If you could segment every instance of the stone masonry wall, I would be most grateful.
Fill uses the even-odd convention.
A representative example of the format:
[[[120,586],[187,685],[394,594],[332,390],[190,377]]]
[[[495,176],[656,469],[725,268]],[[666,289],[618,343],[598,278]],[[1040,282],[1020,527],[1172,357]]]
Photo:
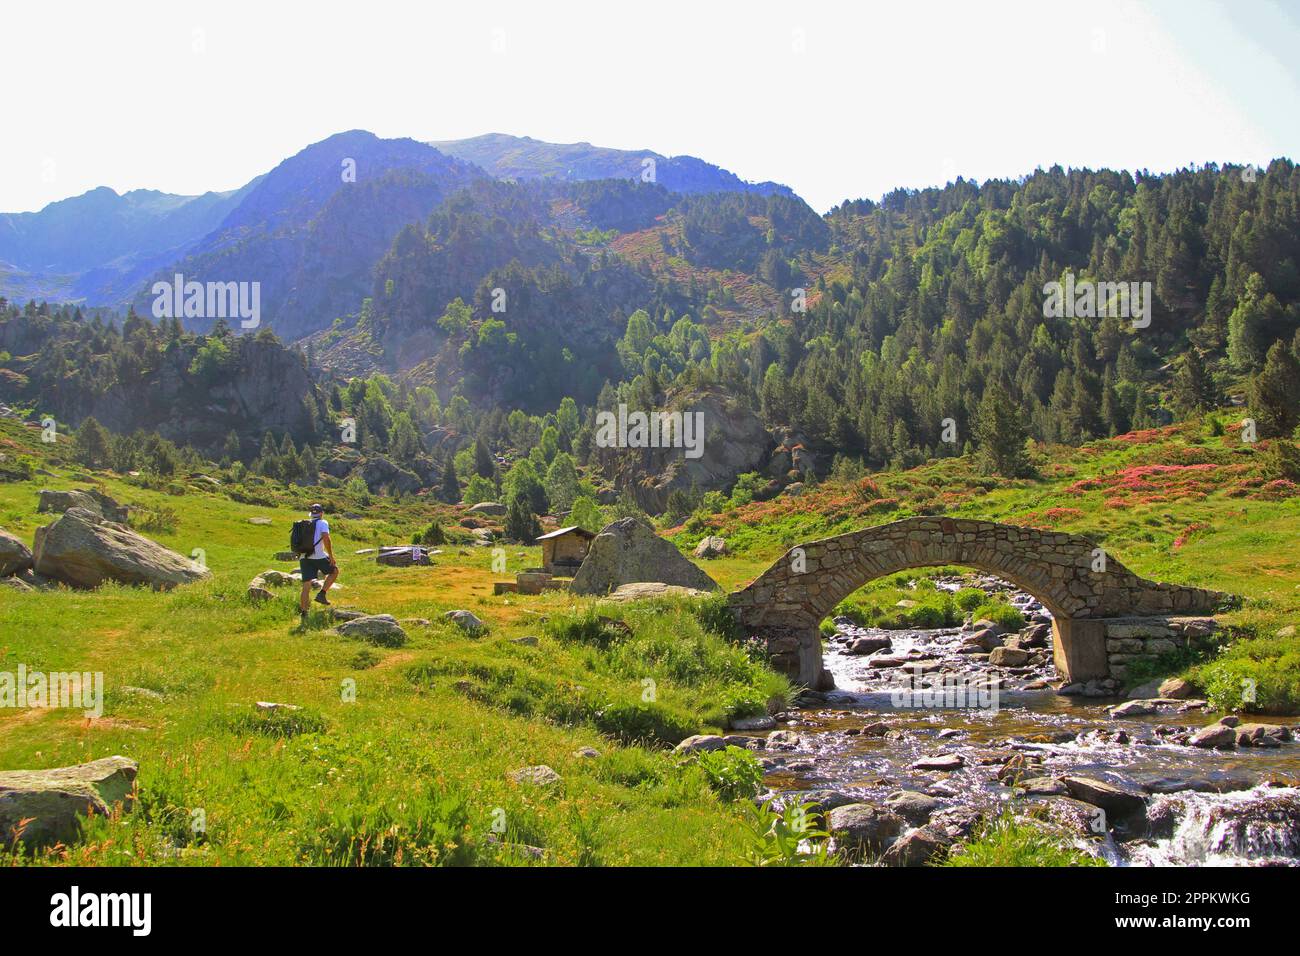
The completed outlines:
[[[1151,660],[1186,648],[1190,642],[1210,636],[1218,627],[1218,622],[1208,617],[1150,617],[1146,618],[1119,618],[1106,620],[1106,648],[1111,676],[1121,681],[1126,679],[1130,665],[1141,660]]]

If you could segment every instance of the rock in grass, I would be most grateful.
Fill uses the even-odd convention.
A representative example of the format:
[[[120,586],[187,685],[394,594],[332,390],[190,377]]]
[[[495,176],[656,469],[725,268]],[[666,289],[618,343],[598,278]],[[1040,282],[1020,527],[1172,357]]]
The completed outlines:
[[[260,712],[269,713],[274,713],[281,710],[288,711],[293,711],[302,710],[299,705],[286,704],[274,702],[259,701],[255,703],[255,709]]]
[[[729,551],[726,539],[719,536],[707,536],[698,543],[693,552],[696,558],[708,559],[720,557],[727,555]]]
[[[723,750],[727,745],[723,737],[718,735],[705,735],[693,735],[681,741],[674,749],[677,753],[690,753],[702,751]]]
[[[486,626],[477,616],[466,610],[460,609],[446,612],[443,616],[464,631],[472,635],[477,635],[483,632]]]
[[[844,805],[830,810],[826,816],[828,829],[839,845],[853,850],[876,854],[882,853],[891,841],[906,828],[906,823],[902,817],[889,810],[862,803]]]
[[[34,563],[35,571],[77,587],[93,588],[109,580],[130,584],[141,584],[163,589],[212,577],[210,572],[193,561],[93,512],[73,507],[52,523],[37,529],[35,534]]]
[[[360,638],[378,646],[397,647],[404,645],[409,637],[392,615],[386,614],[360,616],[336,626],[336,632],[347,637]]]
[[[0,577],[4,577],[33,567],[33,554],[20,539],[0,529]]]
[[[0,844],[11,845],[16,838],[30,848],[75,841],[79,835],[82,819],[92,814],[107,816],[115,805],[120,803],[124,810],[130,811],[138,766],[136,762],[120,755],[81,764],[41,770],[20,770],[0,772]]]
[[[549,786],[560,782],[561,778],[557,772],[545,764],[525,767],[511,772],[507,776],[515,783],[537,786]]]
[[[580,748],[573,753],[574,757],[585,759],[593,759],[600,756],[600,752],[594,748],[589,746],[585,746]]]
[[[537,647],[539,642],[538,638],[535,636],[524,636],[515,639],[511,639],[511,643],[522,646],[533,647]]]

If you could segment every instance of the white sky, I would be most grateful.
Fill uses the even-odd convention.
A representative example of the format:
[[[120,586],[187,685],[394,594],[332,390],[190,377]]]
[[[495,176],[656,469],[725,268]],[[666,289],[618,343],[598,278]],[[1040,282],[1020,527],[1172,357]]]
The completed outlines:
[[[450,3],[127,2],[28,0],[6,4],[0,22],[5,89],[0,152],[0,211],[26,211],[100,185],[190,193],[235,188],[311,143],[352,127],[428,141],[496,132],[703,157],[748,179],[784,181],[821,211],[846,198],[877,198],[889,188],[1024,174],[1041,165],[1164,169],[1210,161],[1258,162],[1300,154],[1300,4],[1293,2],[1054,2],[684,2],[518,3],[466,0]]]

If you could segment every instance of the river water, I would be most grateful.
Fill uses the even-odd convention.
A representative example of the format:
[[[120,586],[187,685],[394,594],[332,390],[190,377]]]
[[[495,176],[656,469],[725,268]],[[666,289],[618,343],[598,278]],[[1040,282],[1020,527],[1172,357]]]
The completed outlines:
[[[1180,732],[1214,722],[1219,716],[1200,709],[1172,709],[1156,715],[1115,718],[1105,708],[1123,699],[1058,695],[1048,645],[1022,667],[994,667],[963,643],[970,628],[895,631],[861,628],[842,618],[825,648],[825,663],[837,685],[820,703],[784,715],[762,751],[767,788],[782,802],[813,796],[827,807],[853,802],[880,803],[899,790],[917,791],[939,799],[939,808],[962,804],[994,815],[1006,807],[1026,811],[1034,802],[1075,804],[1059,795],[1024,795],[1011,783],[1082,775],[1148,794],[1146,817],[1108,823],[1076,821],[1076,844],[1116,865],[1300,865],[1300,743],[1213,751],[1173,742]],[[1048,620],[1047,612],[1026,594],[1011,594],[1032,619]],[[863,638],[889,638],[890,647],[869,653],[851,644]],[[1300,740],[1300,718],[1258,718],[1294,728]]]

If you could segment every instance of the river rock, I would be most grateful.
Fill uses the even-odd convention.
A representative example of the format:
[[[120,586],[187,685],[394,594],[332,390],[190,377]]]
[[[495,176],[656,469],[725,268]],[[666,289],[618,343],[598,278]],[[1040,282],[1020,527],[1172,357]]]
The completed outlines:
[[[887,636],[868,635],[852,639],[845,646],[845,652],[851,655],[864,655],[890,649],[892,645],[891,639]]]
[[[941,802],[925,793],[904,790],[890,794],[884,802],[888,808],[902,817],[913,826],[922,826],[938,808]]]
[[[795,794],[789,801],[789,805],[808,803],[814,803],[824,811],[828,811],[860,802],[861,796],[837,790],[813,790],[800,794]]]
[[[897,839],[882,855],[880,861],[884,866],[907,867],[923,866],[946,852],[953,843],[943,834],[932,831],[925,826]]]
[[[1158,696],[1163,698],[1174,699],[1183,699],[1191,697],[1194,692],[1194,687],[1187,681],[1181,678],[1173,677],[1165,680],[1159,685]]]
[[[903,818],[889,810],[878,808],[869,804],[857,803],[838,807],[829,811],[826,816],[828,829],[839,845],[854,851],[877,855],[883,852],[891,841],[907,828]]]
[[[958,754],[940,754],[924,757],[910,764],[912,770],[925,770],[949,772],[961,769],[965,764],[964,758]]]
[[[77,765],[39,770],[17,770],[0,772],[0,844],[12,845],[16,830],[23,829],[19,840],[29,847],[40,847],[58,843],[71,843],[79,837],[82,818],[92,814],[107,816],[119,802],[127,812],[131,809],[138,764],[126,757],[114,756]]]
[[[756,731],[769,730],[777,726],[773,717],[766,715],[759,715],[747,717],[736,717],[729,720],[730,729],[742,731]]]
[[[0,577],[12,575],[20,571],[31,569],[34,561],[32,553],[20,539],[0,529]]]
[[[1232,749],[1236,743],[1236,732],[1233,726],[1220,723],[1208,725],[1195,732],[1188,742],[1192,746],[1207,749]]]
[[[649,524],[633,516],[608,524],[592,542],[587,556],[574,578],[570,590],[577,594],[605,594],[625,584],[643,581],[659,582],[710,591],[718,591],[718,585],[703,571],[682,555],[672,543],[660,538]]]
[[[34,565],[37,572],[76,587],[93,588],[108,580],[163,589],[212,577],[210,572],[193,561],[93,512],[73,507],[52,523],[37,529],[35,534]]]
[[[1060,780],[1045,776],[1040,776],[1022,780],[1017,786],[1025,796],[1064,796],[1069,794],[1068,787]]]
[[[1146,805],[1146,795],[1138,788],[1129,784],[1117,783],[1080,775],[1068,775],[1061,778],[1071,796],[1084,802],[1104,809],[1109,816],[1115,820],[1126,819],[1145,815]]]
[[[994,666],[1002,666],[1017,667],[1022,666],[1030,660],[1030,654],[1026,651],[1010,647],[1002,646],[992,650],[989,659],[989,663]]]
[[[987,652],[991,652],[1003,646],[1003,640],[1001,636],[1001,629],[996,627],[983,627],[975,630],[963,639],[963,643],[969,646],[976,646]]]
[[[370,643],[387,647],[395,647],[404,645],[409,637],[391,614],[379,614],[362,616],[342,623],[335,628],[336,632],[344,636],[364,639]]]

